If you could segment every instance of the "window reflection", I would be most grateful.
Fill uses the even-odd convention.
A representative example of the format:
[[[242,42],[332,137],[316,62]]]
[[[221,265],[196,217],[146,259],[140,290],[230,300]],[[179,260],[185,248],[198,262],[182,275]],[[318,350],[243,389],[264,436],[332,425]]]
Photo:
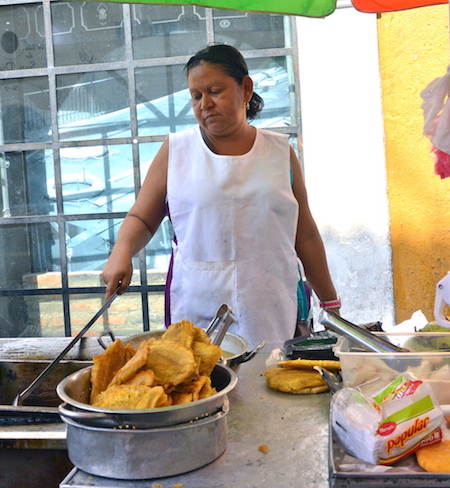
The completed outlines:
[[[43,10],[41,4],[28,5],[6,6],[0,7],[0,71],[15,70],[24,70],[38,68],[46,67],[46,49],[44,33],[44,27]]]
[[[125,59],[125,50],[123,26],[123,9],[121,5],[108,2],[89,2],[53,2],[51,6],[55,61],[55,65],[60,66],[87,64],[118,61]]]
[[[130,128],[130,114],[127,77],[125,71],[104,71],[78,74],[57,76],[57,91],[59,135],[62,140],[75,140],[106,139],[116,137],[129,137],[131,133]]]
[[[29,77],[31,78],[0,80],[0,104],[1,112],[0,137],[0,143],[14,143],[44,141],[51,141],[51,123],[48,81],[46,77]]]
[[[135,59],[148,59],[192,54],[206,45],[206,25],[205,8],[197,6],[182,5],[178,6],[156,5],[132,5],[132,21],[133,51]]]

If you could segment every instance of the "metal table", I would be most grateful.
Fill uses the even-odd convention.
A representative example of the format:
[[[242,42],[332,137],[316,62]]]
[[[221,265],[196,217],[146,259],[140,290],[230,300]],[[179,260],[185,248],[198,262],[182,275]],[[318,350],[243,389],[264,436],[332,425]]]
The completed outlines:
[[[330,394],[326,393],[315,395],[293,395],[274,392],[267,387],[264,373],[266,360],[269,354],[259,354],[248,363],[242,364],[238,373],[239,380],[236,387],[229,396],[230,402],[230,411],[228,415],[228,444],[225,453],[212,463],[194,471],[173,477],[135,481],[123,481],[92,476],[78,469],[73,469],[61,483],[59,488],[85,488],[89,487],[116,488],[172,488],[178,485],[184,488],[272,488],[276,487],[289,488],[328,488],[328,466],[329,410]],[[263,453],[257,448],[263,445],[268,445],[268,453]]]

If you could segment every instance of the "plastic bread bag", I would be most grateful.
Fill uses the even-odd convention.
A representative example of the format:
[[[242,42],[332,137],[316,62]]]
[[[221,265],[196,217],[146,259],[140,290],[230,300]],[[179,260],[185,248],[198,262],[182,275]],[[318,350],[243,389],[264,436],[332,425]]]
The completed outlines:
[[[434,444],[443,440],[441,427],[444,417],[442,410],[435,398],[432,388],[409,373],[404,373],[373,395],[368,395],[363,392],[361,387],[357,389],[346,387],[333,394],[331,412],[333,433],[348,453],[361,460],[376,465],[390,465],[411,454],[424,445]]]

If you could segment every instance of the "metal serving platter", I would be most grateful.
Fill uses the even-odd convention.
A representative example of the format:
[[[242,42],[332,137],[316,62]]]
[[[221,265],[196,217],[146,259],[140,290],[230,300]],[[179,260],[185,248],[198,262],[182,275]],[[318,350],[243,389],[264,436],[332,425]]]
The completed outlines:
[[[329,438],[329,488],[396,488],[400,487],[409,488],[450,488],[450,473],[430,473],[425,471],[418,465],[414,454],[392,466],[375,466],[360,460],[346,453],[339,441],[334,437],[331,421],[332,416],[330,411]],[[450,438],[450,429],[443,427],[444,433],[444,438]]]

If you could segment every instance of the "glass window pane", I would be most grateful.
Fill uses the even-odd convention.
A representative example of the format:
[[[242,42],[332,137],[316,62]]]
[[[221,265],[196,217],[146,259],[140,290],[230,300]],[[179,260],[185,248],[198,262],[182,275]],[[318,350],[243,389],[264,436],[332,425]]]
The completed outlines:
[[[55,60],[55,65],[59,66],[88,64],[119,61],[124,59],[125,54],[123,20],[123,6],[108,2],[89,2],[51,2],[51,10],[53,25],[53,36]]]
[[[6,6],[0,7],[0,71],[15,70],[25,70],[35,68],[41,68],[46,66],[46,47],[44,33],[43,9],[41,4],[36,3],[28,5]]]
[[[67,249],[67,255],[70,287],[87,286],[104,286],[100,274],[105,264],[116,238],[117,232],[121,222],[121,219],[103,219],[99,220],[79,220],[66,222],[65,229],[65,237]],[[89,280],[94,279],[93,284],[86,283],[85,285],[79,284],[78,280],[83,278],[78,273],[90,273]]]
[[[0,106],[1,112],[0,135],[0,144],[13,143],[47,141],[51,141],[51,126],[50,105],[48,87],[48,81],[46,77],[29,77],[31,78],[0,80]]]
[[[50,223],[43,222],[37,224],[7,225],[0,227],[0,249],[2,249],[0,260],[0,289],[12,289],[31,288],[30,284],[37,274],[38,275],[52,271],[60,271],[59,266],[52,260],[52,247],[54,243],[53,230]]]
[[[25,297],[27,317],[28,320],[27,333],[22,335],[33,337],[45,336],[50,337],[59,337],[64,336],[64,327],[63,304],[61,295],[42,295],[40,296],[29,296]],[[49,273],[43,277],[42,281],[54,281],[55,283],[59,280],[59,286],[61,286],[59,275]]]
[[[270,14],[260,14],[221,10],[213,10],[215,42],[229,44],[235,46],[241,51],[245,50],[269,48],[281,47],[285,47],[284,18],[282,15]]]
[[[140,136],[164,134],[181,130],[196,123],[191,106],[191,98],[187,86],[186,76],[181,65],[156,67],[136,69],[136,90],[138,126],[138,132]]]
[[[141,143],[139,146],[140,170],[140,176],[142,182],[145,179],[148,169],[155,156],[159,150],[162,144],[161,142],[157,142],[153,143]]]
[[[173,231],[172,226],[168,218],[165,218],[146,248],[146,266],[148,270],[152,270],[154,273],[152,276],[152,284],[165,284],[165,276],[168,269],[172,248]]]
[[[132,153],[131,146],[127,145],[89,146],[60,149],[60,153],[62,188],[62,192],[64,204],[64,212],[70,214],[79,214],[128,211],[135,201]],[[48,180],[48,191],[50,199],[55,201],[57,197],[55,178]]]
[[[286,57],[278,57],[274,58],[270,58],[252,59],[248,60],[248,64],[250,75],[254,83],[254,91],[264,99],[264,107],[258,118],[253,121],[254,125],[267,128],[278,127],[285,127],[290,125],[294,122],[295,114],[295,105],[291,99],[291,85],[289,81],[290,77],[286,67]]]
[[[165,330],[164,307],[164,292],[153,292],[148,294],[149,311],[150,325],[150,330],[152,331]]]
[[[134,59],[148,59],[193,54],[206,45],[205,8],[196,6],[138,5],[132,5],[132,30]]]
[[[47,180],[53,173],[53,166],[47,162],[51,160],[52,150],[32,150],[21,152],[17,151],[5,153],[0,153],[0,184],[1,190],[0,195],[1,215],[4,217],[34,215],[47,215],[54,212],[52,203],[48,197],[47,188]]]
[[[62,305],[61,298],[56,296],[13,296],[11,297],[0,297],[0,337],[38,337],[42,335],[60,336],[64,334],[64,329],[61,321],[57,324],[57,317],[62,317]]]
[[[77,74],[59,75],[57,79],[58,126],[61,140],[80,140],[103,139],[115,137],[129,137],[131,133],[130,128],[130,116],[127,75],[125,71],[117,70],[113,72],[106,71]]]
[[[143,329],[142,325],[143,321],[142,316],[142,302],[140,293],[127,292],[116,298],[108,309],[93,325],[86,334],[88,336],[97,336],[105,330],[111,330],[115,336],[129,336],[142,333]],[[103,295],[96,295],[87,294],[83,295],[73,295],[70,299],[70,309],[71,315],[72,335],[78,333],[98,311],[104,303],[104,299]],[[105,344],[111,344],[107,336],[104,340]]]

